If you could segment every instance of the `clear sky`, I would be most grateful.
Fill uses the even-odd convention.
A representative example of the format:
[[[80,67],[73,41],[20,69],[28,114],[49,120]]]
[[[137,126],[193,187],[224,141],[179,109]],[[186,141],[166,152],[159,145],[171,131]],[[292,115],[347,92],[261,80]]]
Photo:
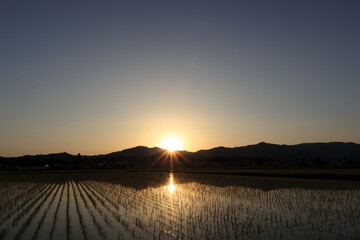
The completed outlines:
[[[204,1],[198,0],[182,1],[21,1],[5,0],[0,3],[0,156],[13,156],[57,152],[89,154],[101,154],[141,145],[157,147],[165,136],[176,136],[181,139],[186,150],[194,151],[219,146],[232,147],[253,144],[263,141],[281,144],[293,144],[308,142],[350,141],[360,143],[360,1]]]

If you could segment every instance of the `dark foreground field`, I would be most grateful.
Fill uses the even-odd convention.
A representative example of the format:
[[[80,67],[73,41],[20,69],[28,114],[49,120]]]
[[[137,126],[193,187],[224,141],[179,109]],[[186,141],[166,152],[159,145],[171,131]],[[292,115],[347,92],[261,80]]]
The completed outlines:
[[[346,181],[267,177],[239,176],[245,172],[224,170],[211,174],[211,170],[200,170],[196,173],[188,173],[156,171],[137,171],[47,173],[37,174],[0,174],[0,239],[209,239],[358,239],[360,235],[360,184],[356,181]],[[272,170],[271,174],[288,174],[295,170]],[[257,173],[268,174],[267,170],[251,170]],[[312,174],[319,175],[319,170],[313,170]],[[342,170],[337,170],[336,174],[340,174]],[[344,170],[344,175],[351,173]]]

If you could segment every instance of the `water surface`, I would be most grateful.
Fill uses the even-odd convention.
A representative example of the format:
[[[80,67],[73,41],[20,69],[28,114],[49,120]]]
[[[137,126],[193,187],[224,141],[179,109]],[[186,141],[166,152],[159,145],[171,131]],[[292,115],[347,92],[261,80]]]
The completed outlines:
[[[131,172],[112,172],[108,173],[47,174],[24,174],[0,175],[0,239],[7,239],[275,239],[360,239],[360,188],[357,182],[249,177],[202,174]]]

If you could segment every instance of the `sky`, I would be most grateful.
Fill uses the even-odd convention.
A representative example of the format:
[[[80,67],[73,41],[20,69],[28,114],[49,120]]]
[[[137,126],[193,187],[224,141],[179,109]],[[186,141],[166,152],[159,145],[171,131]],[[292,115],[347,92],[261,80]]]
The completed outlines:
[[[181,140],[185,149],[191,151],[221,146],[233,147],[254,144],[262,141],[279,144],[296,144],[306,142],[324,142],[339,141],[360,143],[360,1],[354,1],[188,1],[45,1],[5,0],[0,3],[0,156],[14,156],[63,152],[86,155],[103,154],[141,145],[151,147],[158,146],[165,137],[174,136]]]

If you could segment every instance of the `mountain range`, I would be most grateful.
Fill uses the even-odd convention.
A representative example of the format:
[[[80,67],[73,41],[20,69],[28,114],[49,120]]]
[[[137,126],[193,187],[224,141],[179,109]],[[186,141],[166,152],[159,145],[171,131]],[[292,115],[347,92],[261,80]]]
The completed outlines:
[[[339,142],[321,143],[306,143],[294,145],[281,145],[262,142],[258,144],[232,148],[224,147],[218,147],[206,150],[201,150],[196,152],[178,151],[171,153],[166,150],[157,147],[151,148],[140,146],[120,151],[107,154],[90,156],[73,155],[66,153],[61,153],[42,155],[27,155],[19,157],[0,157],[0,165],[3,170],[19,169],[23,168],[28,169],[35,166],[46,166],[46,168],[63,169],[70,169],[131,168],[208,168],[219,167],[223,168],[244,167],[273,167],[313,165],[360,166],[360,144]]]

